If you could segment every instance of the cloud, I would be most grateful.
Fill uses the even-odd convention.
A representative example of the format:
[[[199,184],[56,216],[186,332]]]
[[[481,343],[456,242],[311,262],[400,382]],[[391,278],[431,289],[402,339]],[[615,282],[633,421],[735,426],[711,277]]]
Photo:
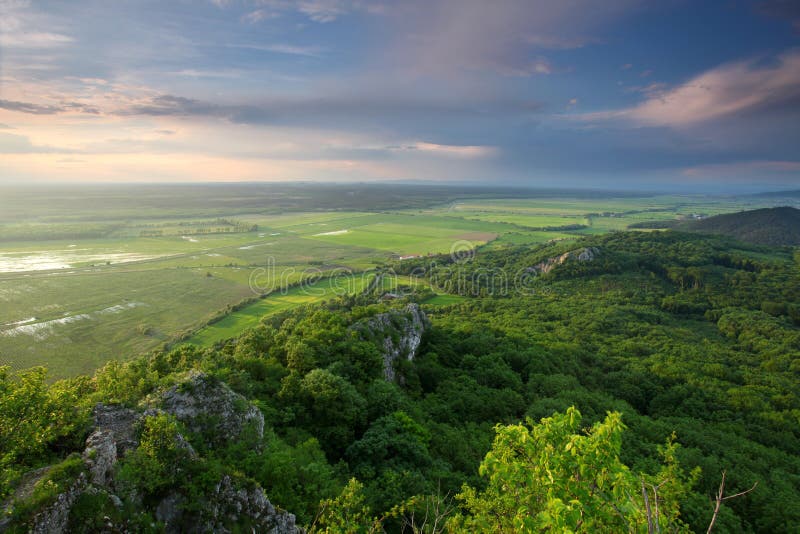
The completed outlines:
[[[320,98],[274,98],[241,104],[217,103],[168,94],[143,98],[133,103],[111,111],[114,115],[129,116],[181,117],[215,118],[241,124],[291,124],[324,127],[341,127],[352,126],[356,123],[382,125],[386,120],[407,121],[429,120],[433,118],[472,121],[508,117],[537,112],[541,107],[537,102],[510,100],[463,100],[452,98],[418,98],[389,94],[367,95],[353,94]]]
[[[62,47],[75,41],[71,36],[55,31],[41,31],[47,25],[44,17],[34,14],[30,11],[31,3],[27,1],[3,0],[0,4],[0,47],[7,48],[37,49]]]
[[[276,43],[274,44],[233,44],[227,45],[232,48],[248,49],[273,53],[313,57],[320,57],[324,51],[323,47],[313,46],[301,46],[283,43]]]
[[[263,9],[256,10],[245,16],[248,22],[258,22],[262,20],[264,15],[269,15],[269,18],[274,18],[278,12],[294,11],[317,23],[330,23],[349,13],[358,11],[376,14],[384,12],[384,4],[371,0],[256,0],[256,4],[269,9],[264,14],[260,13]]]
[[[63,34],[47,32],[16,32],[12,33],[4,33],[0,34],[0,46],[11,48],[56,48],[74,42],[73,38]]]
[[[36,115],[53,115],[68,112],[73,112],[93,114],[98,114],[101,112],[96,107],[78,102],[65,102],[55,105],[51,105],[5,100],[0,100],[0,109]]]
[[[339,0],[301,0],[298,4],[298,10],[309,17],[312,21],[324,23],[333,21],[350,10],[350,3]]]
[[[387,150],[398,152],[413,151],[418,151],[435,155],[440,155],[463,158],[481,158],[491,156],[497,153],[496,147],[482,146],[447,145],[420,141],[398,145],[391,145],[386,147]]]
[[[719,66],[700,75],[673,89],[657,90],[643,91],[650,96],[647,100],[631,108],[583,115],[582,118],[590,120],[605,119],[624,119],[647,125],[685,127],[725,118],[762,112],[796,110],[800,104],[800,50],[791,50],[766,63],[756,60],[741,61]]]
[[[204,102],[194,99],[172,95],[165,94],[153,97],[141,103],[135,104],[129,107],[115,112],[116,114],[121,115],[178,116],[224,116],[226,113],[226,108],[218,105]]]
[[[552,71],[551,67],[543,59],[531,64],[531,56],[537,57],[542,50],[576,48],[598,40],[596,33],[607,24],[624,16],[639,4],[637,0],[608,0],[604,2],[594,2],[590,0],[576,0],[568,2],[554,2],[547,0],[508,0],[501,2],[488,2],[484,0],[442,0],[435,2],[412,0],[394,4],[387,14],[393,20],[393,27],[398,29],[393,58],[405,72],[421,76],[441,76],[478,71],[493,71],[502,75],[527,76]]]
[[[237,78],[241,77],[242,73],[238,71],[226,70],[210,70],[188,69],[184,69],[170,74],[173,74],[179,76],[194,78]]]
[[[277,18],[280,16],[278,12],[270,11],[263,9],[259,9],[248,13],[242,16],[242,21],[252,24],[256,24],[265,20]]]

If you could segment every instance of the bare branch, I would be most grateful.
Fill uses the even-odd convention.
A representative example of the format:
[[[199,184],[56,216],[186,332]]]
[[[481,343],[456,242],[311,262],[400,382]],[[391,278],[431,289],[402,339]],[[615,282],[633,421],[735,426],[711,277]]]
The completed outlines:
[[[723,501],[741,496],[742,496],[753,491],[757,486],[758,482],[756,481],[750,489],[743,491],[733,495],[723,497]]]
[[[749,493],[755,489],[758,483],[757,480],[751,488],[733,495],[725,496],[724,493],[726,477],[726,473],[723,469],[722,473],[721,482],[715,500],[715,506],[711,521],[707,530],[707,534],[711,532],[716,522],[721,505],[724,501],[745,495]]]

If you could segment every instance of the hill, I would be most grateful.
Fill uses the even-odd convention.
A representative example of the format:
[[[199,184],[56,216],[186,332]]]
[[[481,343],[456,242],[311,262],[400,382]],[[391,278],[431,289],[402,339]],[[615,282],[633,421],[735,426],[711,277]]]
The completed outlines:
[[[690,231],[731,236],[743,241],[755,244],[776,246],[787,245],[791,246],[800,245],[800,210],[789,207],[777,207],[760,209],[716,216],[683,224],[679,228]]]
[[[394,269],[425,278],[425,286],[461,294],[452,306],[431,305],[429,289],[387,300],[379,283],[362,293],[271,314],[237,338],[206,348],[186,346],[145,355],[125,363],[111,361],[91,377],[76,377],[49,384],[42,368],[14,372],[0,368],[0,532],[243,532],[435,532],[560,531],[613,532],[707,532],[723,470],[727,472],[725,496],[756,490],[722,504],[714,532],[798,532],[800,487],[800,387],[800,279],[796,276],[800,254],[748,245],[727,237],[667,231],[663,232],[616,232],[574,241],[478,250],[474,256],[447,255],[398,261]],[[445,527],[413,530],[425,516]]]

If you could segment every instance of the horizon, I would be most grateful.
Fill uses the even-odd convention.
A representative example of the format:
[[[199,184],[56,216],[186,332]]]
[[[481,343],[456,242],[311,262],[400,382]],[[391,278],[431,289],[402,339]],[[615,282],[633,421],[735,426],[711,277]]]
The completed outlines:
[[[507,183],[495,186],[477,182],[431,181],[416,180],[398,181],[317,181],[309,180],[277,181],[149,181],[80,181],[38,180],[36,181],[0,181],[0,189],[14,189],[69,188],[76,187],[100,189],[106,187],[150,188],[155,187],[228,187],[232,188],[252,186],[269,187],[371,187],[415,187],[470,191],[483,190],[488,193],[523,192],[570,196],[581,193],[598,193],[610,198],[615,195],[626,196],[653,197],[664,196],[692,197],[696,196],[727,197],[770,195],[781,195],[800,196],[800,185],[781,188],[762,188],[755,184],[734,189],[720,185],[713,187],[699,187],[690,192],[677,188],[672,189],[662,186],[631,188],[625,189],[608,185],[590,186],[572,185],[556,186],[544,184],[525,184]]]
[[[219,0],[122,4],[82,0],[70,3],[0,0],[0,185],[235,183],[373,184],[613,191],[676,194],[744,194],[800,190],[800,100],[800,9],[782,0],[692,2],[680,1],[654,5],[636,0],[615,0],[600,7],[583,1],[568,5],[513,0],[495,6],[476,1],[394,2],[349,0]]]

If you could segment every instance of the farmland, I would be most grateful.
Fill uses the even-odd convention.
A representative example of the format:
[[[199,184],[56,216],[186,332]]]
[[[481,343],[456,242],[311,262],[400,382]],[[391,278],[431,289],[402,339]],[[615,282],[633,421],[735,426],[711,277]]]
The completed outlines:
[[[691,217],[784,203],[783,199],[753,197],[739,198],[558,194],[551,192],[469,190],[372,186],[353,191],[353,187],[241,186],[227,188],[162,186],[133,191],[114,187],[87,188],[81,196],[57,190],[5,189],[0,197],[0,364],[18,368],[47,364],[54,378],[88,372],[111,359],[122,359],[185,340],[205,346],[232,336],[257,322],[261,316],[331,297],[333,293],[314,286],[284,290],[300,281],[336,272],[365,273],[403,257],[448,253],[455,249],[541,243],[624,229],[634,223]],[[263,287],[253,287],[253,274],[270,267],[267,284],[274,292],[265,297]],[[457,302],[453,296],[439,295],[428,300],[432,306]]]

